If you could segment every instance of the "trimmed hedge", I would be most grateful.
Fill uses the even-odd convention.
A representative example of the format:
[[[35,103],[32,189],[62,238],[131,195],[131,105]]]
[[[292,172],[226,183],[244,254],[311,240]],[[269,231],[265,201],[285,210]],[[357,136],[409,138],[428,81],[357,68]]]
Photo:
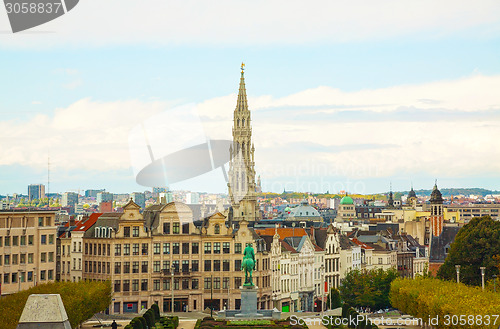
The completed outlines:
[[[60,294],[70,323],[73,328],[77,327],[82,323],[90,318],[95,314],[103,311],[107,309],[111,302],[111,285],[109,281],[104,282],[92,281],[82,281],[78,282],[53,282],[45,284],[41,284],[26,290],[17,293],[2,297],[0,300],[0,313],[2,318],[0,321],[2,329],[15,329],[17,325],[29,295],[34,294]]]
[[[483,291],[478,287],[471,287],[463,284],[431,278],[401,279],[395,279],[391,286],[390,297],[392,305],[402,311],[424,321],[430,318],[439,317],[439,324],[433,327],[440,329],[445,328],[498,328],[500,319],[493,325],[495,319],[493,316],[499,314],[500,310],[500,294],[489,291]],[[449,323],[449,325],[445,324],[446,317],[457,319],[460,322],[460,316],[465,317],[465,324]],[[485,322],[479,323],[478,315],[485,320],[489,315],[490,325],[486,325]],[[474,316],[476,319],[469,323],[469,316]]]

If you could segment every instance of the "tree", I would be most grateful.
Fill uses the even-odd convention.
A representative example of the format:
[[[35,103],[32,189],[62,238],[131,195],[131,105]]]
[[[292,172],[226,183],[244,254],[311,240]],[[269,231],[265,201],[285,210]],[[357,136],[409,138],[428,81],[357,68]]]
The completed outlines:
[[[397,269],[391,268],[384,271],[383,269],[365,270],[354,270],[352,271],[348,272],[339,289],[341,298],[345,303],[353,307],[369,307],[372,309],[378,309],[390,307],[389,294],[391,282],[399,276]]]
[[[326,305],[326,307],[330,309],[334,309],[340,307],[341,307],[341,300],[339,290],[335,288],[331,288],[327,298]],[[330,304],[331,302],[331,306]]]
[[[448,280],[456,280],[456,270],[455,265],[460,265],[460,282],[471,285],[481,285],[481,276],[480,267],[486,267],[485,277],[485,281],[490,280],[493,275],[498,275],[499,271],[498,264],[494,257],[500,255],[500,222],[494,221],[488,216],[474,218],[460,230],[450,248],[449,253],[444,263],[438,271],[437,277]]]

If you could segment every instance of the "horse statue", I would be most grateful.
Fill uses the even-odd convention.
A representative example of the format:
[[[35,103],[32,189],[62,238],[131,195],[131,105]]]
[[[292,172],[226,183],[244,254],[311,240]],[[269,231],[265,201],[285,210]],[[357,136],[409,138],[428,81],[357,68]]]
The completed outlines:
[[[243,253],[243,260],[241,266],[241,270],[245,270],[245,281],[244,286],[254,286],[253,282],[252,281],[252,273],[255,268],[255,253],[253,248],[252,247],[251,243],[248,243]]]

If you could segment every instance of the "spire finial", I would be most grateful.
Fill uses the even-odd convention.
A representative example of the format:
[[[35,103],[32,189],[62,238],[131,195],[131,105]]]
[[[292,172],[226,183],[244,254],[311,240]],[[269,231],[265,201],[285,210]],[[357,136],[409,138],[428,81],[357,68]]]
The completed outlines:
[[[245,68],[245,65],[243,61],[241,64],[241,72],[242,74]]]

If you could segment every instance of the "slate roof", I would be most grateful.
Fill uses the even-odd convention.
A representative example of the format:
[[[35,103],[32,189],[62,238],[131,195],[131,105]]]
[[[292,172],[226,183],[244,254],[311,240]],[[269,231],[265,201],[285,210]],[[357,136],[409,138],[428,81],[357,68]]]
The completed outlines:
[[[123,214],[124,213],[103,213],[97,220],[95,224],[85,232],[84,237],[94,237],[94,232],[96,227],[102,226],[105,227],[112,227],[115,232],[118,230],[118,225],[120,218]]]
[[[431,238],[430,249],[429,262],[433,262],[442,263],[444,262],[447,255],[446,248],[449,248],[451,244],[454,240],[457,234],[461,227],[453,226],[444,226],[441,235],[437,236],[432,235]]]

